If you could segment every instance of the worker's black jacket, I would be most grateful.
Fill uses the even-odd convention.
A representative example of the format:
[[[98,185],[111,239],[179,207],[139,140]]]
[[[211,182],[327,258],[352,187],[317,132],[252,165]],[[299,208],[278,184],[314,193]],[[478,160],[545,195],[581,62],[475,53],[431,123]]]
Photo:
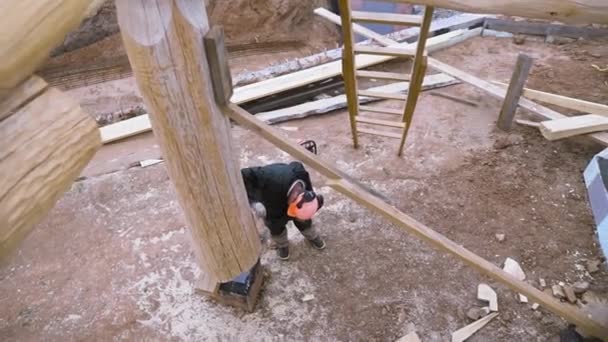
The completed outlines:
[[[267,219],[276,219],[286,217],[288,207],[287,198],[289,189],[294,182],[301,179],[305,184],[306,190],[313,191],[312,184],[308,173],[300,162],[292,162],[289,164],[279,163],[267,165],[262,167],[254,167],[242,169],[241,171],[248,197],[250,203],[259,202],[265,206],[267,214]]]

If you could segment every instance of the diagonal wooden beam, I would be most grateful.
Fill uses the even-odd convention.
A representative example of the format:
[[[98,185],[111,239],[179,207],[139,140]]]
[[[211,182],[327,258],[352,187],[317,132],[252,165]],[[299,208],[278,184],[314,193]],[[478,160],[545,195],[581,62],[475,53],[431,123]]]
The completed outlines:
[[[239,124],[249,129],[266,139],[280,149],[301,161],[317,171],[328,179],[327,185],[365,207],[381,215],[402,229],[417,236],[439,250],[451,254],[483,274],[487,275],[500,282],[517,292],[525,295],[554,313],[573,323],[590,334],[601,338],[608,339],[608,328],[588,317],[579,310],[566,304],[561,303],[551,296],[535,288],[531,285],[515,278],[500,268],[439,233],[419,222],[380,199],[372,195],[351,180],[346,175],[298,145],[288,141],[276,128],[267,125],[236,105],[231,104],[222,108],[224,113]]]

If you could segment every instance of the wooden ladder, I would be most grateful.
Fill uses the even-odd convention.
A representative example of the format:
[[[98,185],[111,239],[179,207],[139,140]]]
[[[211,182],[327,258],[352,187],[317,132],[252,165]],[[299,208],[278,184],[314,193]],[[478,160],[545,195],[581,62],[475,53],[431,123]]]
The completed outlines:
[[[350,0],[339,0],[344,43],[342,70],[347,98],[349,116],[354,146],[358,147],[358,133],[369,134],[400,139],[398,155],[401,156],[414,113],[426,70],[427,64],[426,41],[428,36],[434,8],[426,5],[423,16],[404,14],[351,11]],[[353,23],[378,23],[382,24],[420,27],[420,34],[415,48],[367,46],[354,45]],[[404,74],[390,72],[357,70],[355,59],[357,54],[380,55],[402,58],[414,57],[411,74]],[[407,95],[396,93],[388,93],[360,90],[357,86],[357,78],[370,78],[391,81],[409,81],[409,87]],[[360,105],[358,96],[404,101],[403,110],[374,106]],[[391,119],[378,119],[359,115],[363,112],[400,116],[399,120]],[[388,128],[383,130],[372,128],[358,127],[358,124],[374,126],[382,126]]]

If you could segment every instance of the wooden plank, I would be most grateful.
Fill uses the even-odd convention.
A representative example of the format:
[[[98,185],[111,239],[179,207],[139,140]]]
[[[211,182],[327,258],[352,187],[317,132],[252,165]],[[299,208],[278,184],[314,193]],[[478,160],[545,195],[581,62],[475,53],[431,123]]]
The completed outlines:
[[[160,146],[168,174],[174,185],[177,197],[186,218],[194,251],[203,272],[220,282],[228,281],[253,267],[259,259],[261,247],[254,219],[251,213],[237,159],[233,156],[234,151],[229,120],[219,109],[214,99],[209,68],[203,41],[210,27],[203,1],[161,0],[136,1],[126,0],[116,0],[118,21],[126,50],[141,94],[152,119],[155,136]]]
[[[396,133],[387,131],[371,129],[367,128],[358,127],[357,130],[358,133],[362,133],[367,134],[379,136],[392,138],[396,139],[400,139],[402,135],[401,133]]]
[[[535,100],[552,104],[562,107],[586,113],[598,114],[599,115],[608,116],[608,105],[597,103],[550,93],[526,88],[524,87],[523,96],[531,100]],[[501,86],[506,87],[506,84],[502,82],[492,82]]]
[[[505,32],[520,34],[546,36],[559,36],[572,38],[576,39],[580,38],[593,39],[608,37],[608,29],[602,28],[583,27],[559,24],[555,24],[542,22],[517,21],[505,19],[493,18],[487,18],[484,27],[488,29]]]
[[[477,88],[486,92],[496,98],[502,100],[505,98],[506,91],[498,86],[494,85],[490,82],[486,81],[440,61],[434,58],[428,57],[428,62],[431,67],[452,76]],[[525,98],[520,98],[518,105],[546,119],[552,119],[565,118],[566,116]],[[588,135],[589,138],[603,145],[608,146],[608,133],[601,132],[599,133],[593,133]],[[361,26],[353,23],[353,31],[363,34],[364,31],[359,30]]]
[[[43,91],[47,89],[48,85],[42,78],[33,75],[19,84],[12,92],[12,93],[3,100],[0,101],[0,121],[12,114],[28,103],[30,101],[40,95]]]
[[[17,111],[0,122],[0,199],[0,260],[16,249],[19,244],[45,216],[78,176],[102,144],[96,122],[88,115],[82,111],[76,102],[55,88],[48,88],[41,94],[20,107]],[[13,96],[23,98],[19,93]]]
[[[433,96],[440,97],[454,101],[460,103],[474,107],[478,107],[478,103],[471,101],[455,96],[448,94],[436,92],[430,92],[429,94]]]
[[[0,21],[2,36],[0,40],[0,99],[4,98],[10,90],[29,77],[47,58],[52,49],[62,42],[66,34],[76,28],[84,16],[89,5],[89,1],[73,0],[24,0],[20,1],[0,1]]]
[[[516,119],[515,122],[519,124],[531,127],[538,128],[540,127],[540,122],[529,121],[529,120]]]
[[[608,328],[588,317],[575,307],[561,303],[551,296],[535,288],[526,282],[518,280],[495,265],[412,218],[352,182],[349,177],[324,161],[295,143],[288,141],[276,128],[266,125],[236,105],[232,104],[225,109],[225,114],[238,123],[264,138],[296,159],[301,161],[328,179],[327,185],[376,213],[381,215],[403,230],[413,234],[439,250],[451,254],[478,271],[502,283],[515,291],[526,295],[533,301],[600,338],[608,338]]]
[[[385,80],[408,81],[410,80],[410,75],[406,74],[390,72],[376,71],[357,70],[356,75],[357,77],[377,79]]]
[[[329,78],[340,75],[342,66],[342,60],[332,62],[291,73],[234,89],[234,94],[231,99],[232,103],[240,104],[271,95],[290,89],[292,89]],[[427,51],[434,51],[434,45],[439,44],[443,47],[447,47],[445,44],[446,40],[455,43],[459,41],[453,39],[462,36],[468,36],[469,32],[465,30],[458,30],[449,32],[445,34],[428,39],[427,44]],[[357,69],[360,69],[394,59],[394,57],[386,56],[378,56],[360,55],[355,58]],[[151,130],[152,128],[147,114],[141,119],[146,121],[144,123],[131,125],[134,131],[124,131],[124,137],[128,137]],[[473,24],[483,19],[483,16],[471,15],[463,15],[463,17],[450,20],[449,22],[454,21],[456,26],[460,26]],[[353,26],[355,31],[361,32],[362,26]],[[437,29],[446,29],[445,24],[437,25]],[[397,45],[403,47],[414,46],[407,43]],[[340,18],[331,12],[331,14],[340,22]],[[115,141],[122,138],[116,137]]]
[[[398,156],[401,156],[404,147],[407,134],[412,124],[412,120],[419,96],[427,65],[427,57],[425,52],[426,44],[434,9],[432,6],[427,6],[426,5],[422,24],[413,64],[411,73],[412,77],[405,106],[404,113],[402,118],[403,122],[407,122],[407,125],[403,132],[398,150]]]
[[[589,24],[593,23],[602,24],[608,24],[608,2],[595,0],[547,0],[525,1],[499,0],[417,0],[415,3],[422,5],[426,5],[466,12],[500,14],[510,16],[516,16],[529,18],[544,19],[574,24]],[[409,3],[411,0],[384,0],[387,1],[405,3]]]
[[[380,92],[363,90],[359,90],[359,95],[362,96],[373,97],[383,99],[387,99],[400,100],[404,101],[406,100],[406,96],[405,95],[397,94],[386,93]]]
[[[105,144],[139,134],[150,130],[150,121],[147,115],[141,115],[130,119],[121,121],[110,125],[104,126],[99,129],[103,143]]]
[[[340,95],[335,97],[300,104],[292,107],[279,109],[274,111],[256,114],[257,118],[267,123],[276,123],[294,119],[298,119],[313,115],[317,115],[347,107],[346,95]],[[433,89],[447,86],[459,83],[455,79],[444,74],[434,74],[425,78],[423,85],[423,89]],[[406,92],[409,85],[409,82],[398,82],[370,88],[366,90],[391,93]],[[379,101],[379,99],[366,97],[359,97],[359,103],[365,103],[375,101]],[[402,115],[402,109],[395,114]],[[359,105],[360,112],[364,106]]]
[[[608,130],[608,118],[604,116],[592,114],[582,115],[560,119],[541,122],[539,128],[544,137],[549,140],[556,140],[574,136],[584,134],[606,130]]]
[[[463,342],[482,328],[498,315],[498,313],[493,313],[480,319],[454,332],[451,339],[452,342]]]
[[[356,119],[357,122],[367,124],[377,125],[391,127],[404,128],[405,126],[404,122],[398,121],[394,121],[378,119],[374,119],[365,117],[361,117],[359,115]]]
[[[402,115],[404,111],[397,109],[384,107],[370,106],[366,106],[360,105],[360,107],[359,108],[361,112],[365,111],[384,114],[398,115]]]
[[[362,46],[358,45],[354,47],[355,53],[361,54],[376,55],[387,56],[402,57],[400,58],[412,57],[414,54],[414,50],[410,49],[402,48],[384,47],[372,46]]]
[[[349,119],[354,148],[358,148],[358,143],[357,128],[355,118],[359,110],[358,92],[357,81],[355,74],[356,66],[355,53],[354,49],[356,48],[355,44],[354,35],[352,31],[351,20],[351,13],[350,0],[340,0],[339,2],[341,18],[342,21],[349,24],[342,27],[344,44],[342,66],[342,75],[344,80],[345,90],[347,100]]]
[[[391,25],[414,26],[420,26],[422,22],[422,17],[418,15],[403,14],[391,13],[371,12],[361,11],[352,11],[352,18],[353,22],[377,23]]]
[[[533,59],[525,54],[521,53],[518,56],[512,75],[510,83],[507,90],[497,122],[497,127],[504,131],[510,131],[515,114],[521,95],[522,95],[524,86],[533,63]]]

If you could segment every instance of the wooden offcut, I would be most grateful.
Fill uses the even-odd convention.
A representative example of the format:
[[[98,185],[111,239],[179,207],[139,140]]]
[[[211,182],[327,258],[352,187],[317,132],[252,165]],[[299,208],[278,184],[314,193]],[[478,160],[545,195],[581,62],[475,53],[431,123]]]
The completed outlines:
[[[101,141],[96,122],[87,114],[83,112],[76,102],[55,88],[47,88],[43,81],[35,77],[7,95],[15,101],[2,102],[2,111],[12,113],[0,121],[0,200],[0,260],[16,249],[18,245],[49,211],[79,175],[101,145]]]
[[[516,110],[521,96],[522,95],[524,86],[533,63],[533,59],[524,54],[520,53],[518,56],[512,75],[502,106],[497,122],[497,127],[504,131],[508,131],[511,129]]]
[[[452,335],[451,342],[463,342],[465,341],[474,334],[486,325],[499,314],[497,313],[493,313],[480,319],[456,331]]]
[[[258,260],[261,248],[254,220],[250,211],[240,171],[234,153],[229,121],[220,111],[214,100],[213,89],[203,40],[209,29],[206,11],[202,1],[155,0],[145,1],[118,0],[117,5],[117,14],[123,40],[141,93],[151,118],[152,125],[163,155],[168,173],[175,187],[178,200],[185,214],[195,251],[203,272],[220,282],[228,281],[245,271],[249,271]]]
[[[90,1],[74,0],[21,0],[19,1],[0,1],[0,60],[0,100],[6,97],[10,91],[31,75],[48,57],[50,51],[62,41],[67,33],[76,28],[85,15]]]
[[[480,272],[491,277],[517,292],[524,294],[547,309],[573,323],[590,334],[604,339],[608,339],[608,328],[582,313],[576,308],[559,302],[549,295],[535,288],[524,281],[518,280],[492,263],[473,253],[459,244],[450,240],[444,236],[412,218],[362,188],[353,182],[349,181],[349,177],[297,144],[289,141],[276,129],[263,123],[247,112],[232,103],[225,110],[226,115],[241,125],[261,136],[274,145],[315,170],[328,179],[326,184],[349,198],[386,218],[400,228],[417,236],[439,250],[449,253]]]
[[[592,114],[580,115],[561,119],[545,121],[541,122],[539,127],[542,134],[547,140],[556,140],[583,134],[601,131],[608,130],[608,117]]]

